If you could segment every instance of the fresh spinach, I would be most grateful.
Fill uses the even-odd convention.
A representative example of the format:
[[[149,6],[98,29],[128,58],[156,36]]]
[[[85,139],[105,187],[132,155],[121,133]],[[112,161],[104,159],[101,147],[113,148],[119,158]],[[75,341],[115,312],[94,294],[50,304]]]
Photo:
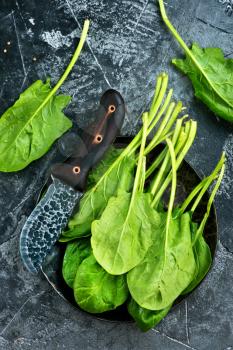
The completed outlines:
[[[79,207],[75,210],[76,214],[71,218],[68,224],[68,229],[65,233],[64,231],[61,239],[70,240],[76,238],[85,236],[90,235],[91,231],[91,225],[93,221],[101,215],[107,204],[109,199],[116,194],[116,191],[120,189],[125,191],[130,190],[132,186],[135,163],[134,157],[130,158],[126,157],[118,164],[118,167],[113,169],[105,179],[105,180],[100,182],[98,186],[94,185],[91,189],[86,192],[79,203]]]
[[[86,19],[83,29],[79,44],[70,63],[61,78],[58,82],[55,87],[51,89],[49,80],[45,83],[39,80],[33,84],[21,94],[19,99],[4,113],[0,119],[0,171],[6,172],[17,171],[25,168],[28,164],[44,155],[49,149],[55,140],[57,139],[72,126],[71,121],[64,115],[62,111],[66,106],[70,100],[70,96],[59,95],[55,95],[57,91],[63,83],[77,60],[84,44],[87,34],[90,22]]]
[[[160,310],[165,308],[174,302],[174,301],[191,282],[195,271],[195,260],[192,248],[190,225],[191,220],[189,214],[185,213],[179,219],[171,219],[167,233],[166,231],[166,222],[162,230],[161,228],[154,232],[154,241],[152,247],[150,248],[143,261],[128,273],[127,277],[127,281],[130,293],[135,301],[142,307],[151,310]]]
[[[160,217],[151,207],[151,198],[150,194],[142,193],[135,194],[133,201],[131,193],[121,193],[116,197],[112,197],[109,201],[107,206],[99,220],[95,220],[92,224],[92,233],[91,242],[94,255],[101,266],[111,274],[117,275],[125,273],[141,262],[152,243],[152,238],[153,232],[160,223]]]
[[[121,305],[125,302],[129,295],[125,276],[114,276],[107,273],[96,261],[96,260],[92,254],[83,261],[78,268],[76,276],[74,283],[74,296],[77,303],[82,309],[88,312],[93,313],[100,313],[114,309]]]
[[[195,96],[204,102],[214,113],[228,121],[233,122],[233,102],[232,98],[233,92],[233,81],[232,76],[233,64],[233,60],[225,58],[221,49],[217,48],[202,48],[195,42],[190,50],[167,17],[163,0],[159,0],[159,3],[162,17],[165,23],[186,54],[186,59],[173,59],[173,64],[177,67],[191,79],[195,92]]]
[[[88,251],[81,263],[75,244],[67,249],[67,280],[74,288],[75,300],[81,308],[92,313],[104,312],[113,309],[127,301],[128,311],[141,329],[145,331],[156,325],[168,312],[178,296],[189,292],[198,285],[208,271],[212,261],[209,247],[205,241],[203,234],[213,200],[224,174],[225,155],[223,155],[213,172],[198,185],[178,207],[174,207],[177,182],[177,171],[194,140],[196,134],[197,124],[193,120],[185,121],[186,116],[177,120],[182,104],[171,102],[172,91],[165,97],[168,77],[164,74],[159,77],[150,111],[143,114],[143,127],[128,146],[117,155],[108,155],[108,161],[103,161],[90,179],[91,188],[87,190],[86,205],[82,205],[69,224],[70,228],[63,237],[64,241],[86,234],[91,236],[87,241],[91,241],[92,251]],[[193,215],[204,194],[217,177],[217,181],[208,202],[206,212],[201,223],[197,224],[193,222]],[[153,148],[165,140],[167,145],[148,168],[147,157]],[[158,122],[159,126],[153,138],[146,144],[147,137]],[[169,199],[168,206],[163,203],[165,190]],[[82,227],[87,217],[87,226]],[[80,237],[76,242],[86,240]],[[79,216],[82,207],[81,221]],[[194,201],[190,210],[190,203]]]
[[[93,187],[100,179],[119,156],[122,152],[122,150],[121,148],[117,148],[113,146],[111,146],[104,156],[102,160],[90,171],[87,182],[87,186],[89,189]]]
[[[91,254],[91,250],[90,239],[87,239],[83,238],[85,239],[81,239],[74,241],[76,242],[68,243],[67,245],[64,257],[63,259],[62,274],[65,281],[70,288],[73,288],[73,285],[77,270],[82,261]]]
[[[91,243],[94,255],[99,264],[109,273],[115,275],[124,274],[141,262],[152,243],[152,238],[153,230],[159,222],[159,218],[153,210],[151,206],[151,198],[150,194],[143,193],[144,185],[140,183],[140,178],[142,174],[143,157],[146,141],[148,125],[148,114],[143,114],[143,131],[140,151],[133,189],[130,193],[120,191],[117,196],[110,199],[100,219],[93,222],[91,228],[92,232]]]
[[[172,306],[173,305],[171,305],[164,309],[156,311],[149,310],[141,307],[131,298],[131,299],[127,306],[128,311],[135,321],[137,325],[141,330],[145,332],[156,326],[167,314],[170,310]]]

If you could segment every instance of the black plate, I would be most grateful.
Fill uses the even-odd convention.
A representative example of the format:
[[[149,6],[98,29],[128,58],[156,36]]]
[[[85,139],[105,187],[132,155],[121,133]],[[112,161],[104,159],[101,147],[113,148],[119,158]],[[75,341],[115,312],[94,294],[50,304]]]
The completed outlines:
[[[62,265],[63,257],[65,252],[66,244],[57,242],[51,254],[47,258],[42,270],[43,274],[54,289],[60,296],[75,307],[83,312],[86,312],[79,308],[74,299],[73,290],[67,286],[62,276]],[[176,204],[182,203],[187,196],[200,181],[199,177],[191,166],[185,161],[184,161],[178,172],[176,198]],[[216,212],[213,205],[205,229],[204,236],[211,250],[212,258],[214,258],[217,242],[218,234]],[[132,320],[128,313],[125,304],[112,311],[99,314],[93,314],[93,316],[102,319],[112,321],[128,321]],[[209,194],[206,194],[198,207],[193,218],[195,222],[200,222],[203,217],[206,210],[206,205],[209,198]],[[122,148],[130,142],[131,138],[123,137],[118,137],[114,146]],[[164,145],[159,145],[151,154],[148,163],[152,159],[163,149]],[[181,296],[176,300],[175,305],[179,303],[189,296],[187,295]],[[165,192],[164,199],[166,204],[166,197],[168,197]],[[42,192],[46,189],[46,185]],[[201,282],[198,287],[200,286]]]

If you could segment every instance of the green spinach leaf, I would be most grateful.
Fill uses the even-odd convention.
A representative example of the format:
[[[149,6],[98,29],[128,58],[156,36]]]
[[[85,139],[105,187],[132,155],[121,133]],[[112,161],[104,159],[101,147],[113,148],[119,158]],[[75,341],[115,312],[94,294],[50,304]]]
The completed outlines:
[[[102,160],[91,170],[89,175],[88,178],[88,182],[87,187],[90,188],[94,186],[100,179],[105,173],[108,169],[114,162],[122,152],[122,149],[111,146],[104,156]]]
[[[131,315],[140,329],[145,332],[156,326],[167,314],[170,310],[172,306],[173,305],[171,305],[164,309],[156,311],[149,310],[141,307],[131,298],[131,299],[127,306],[129,314]]]
[[[195,92],[195,96],[201,100],[215,113],[219,116],[233,123],[233,80],[232,76],[233,64],[233,59],[225,59],[222,50],[218,48],[200,48],[197,43],[193,44],[192,49],[189,49],[167,17],[163,0],[159,0],[160,8],[162,17],[165,23],[186,54],[186,60],[177,59],[173,59],[173,63],[184,73],[191,79]]]
[[[80,202],[76,212],[69,222],[68,227],[69,228],[68,233],[64,232],[62,238],[68,237],[72,239],[84,236],[89,235],[91,231],[91,225],[94,220],[100,217],[107,204],[110,197],[115,195],[116,191],[121,189],[126,191],[131,189],[133,181],[133,176],[135,164],[134,156],[130,159],[125,157],[119,164],[118,167],[113,169],[110,173],[97,187],[95,186],[86,192],[82,198]]]
[[[191,292],[194,288],[196,288],[206,275],[208,272],[211,266],[212,262],[212,258],[211,254],[210,249],[203,236],[200,236],[195,243],[193,247],[194,255],[196,263],[197,269],[197,270],[193,279],[186,289],[184,290],[182,294],[186,294]]]
[[[78,305],[84,310],[91,313],[101,313],[107,311],[112,310],[121,305],[125,302],[128,297],[128,290],[125,276],[113,276],[107,273],[96,261],[96,260],[92,254],[82,262],[78,268],[74,284],[74,293],[75,299]]]
[[[153,232],[160,223],[160,216],[151,208],[151,198],[150,194],[140,193],[136,194],[133,203],[131,201],[131,193],[121,193],[116,197],[112,197],[109,202],[100,219],[92,222],[92,234],[91,243],[94,255],[96,259],[103,268],[111,274],[117,275],[125,273],[141,262],[145,255],[148,249],[152,244],[152,238]]]
[[[127,281],[130,292],[133,298],[140,306],[150,310],[161,310],[171,305],[174,301],[191,282],[195,273],[195,260],[192,248],[190,225],[191,220],[189,213],[185,213],[181,217],[171,220],[166,236],[165,224],[163,229],[159,228],[154,232],[153,243],[142,262],[127,274]]]
[[[65,254],[63,260],[62,272],[64,280],[70,288],[73,288],[73,285],[77,270],[82,261],[91,254],[91,250],[90,239],[87,239],[83,238],[85,239],[80,239],[68,244],[66,248]]]
[[[49,149],[55,140],[57,139],[72,126],[71,121],[64,115],[62,111],[70,101],[70,97],[62,95],[55,95],[58,90],[65,80],[78,58],[86,38],[90,22],[86,19],[79,44],[71,61],[61,78],[52,90],[48,79],[45,84],[40,80],[37,81],[22,93],[14,105],[5,112],[0,119],[0,171],[8,172],[13,171],[17,171],[25,168],[28,164],[44,155]]]

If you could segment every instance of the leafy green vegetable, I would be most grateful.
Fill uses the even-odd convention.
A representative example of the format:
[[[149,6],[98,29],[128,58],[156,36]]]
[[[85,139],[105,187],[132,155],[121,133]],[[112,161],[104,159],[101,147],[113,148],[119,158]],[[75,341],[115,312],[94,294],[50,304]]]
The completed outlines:
[[[101,313],[107,311],[112,310],[121,305],[125,302],[128,297],[128,290],[126,281],[125,276],[113,276],[107,273],[96,261],[93,255],[91,255],[83,261],[78,268],[77,273],[74,284],[74,293],[75,299],[77,303],[82,309],[91,313]]]
[[[206,190],[211,183],[215,178],[217,173],[220,168],[220,173],[217,181],[212,192],[207,204],[207,209],[202,221],[199,226],[195,224],[192,224],[193,233],[192,237],[192,243],[197,267],[195,275],[189,286],[184,290],[183,294],[189,293],[198,285],[208,272],[212,262],[212,258],[211,254],[210,249],[203,236],[204,228],[210,213],[210,211],[214,198],[223,178],[225,169],[225,154],[224,152],[212,174],[206,179],[208,181],[202,181],[203,187],[199,195],[193,205],[191,211],[197,206]],[[192,193],[190,195],[192,198]]]
[[[152,243],[152,235],[154,227],[159,222],[159,218],[153,210],[151,206],[151,196],[142,192],[144,184],[140,183],[140,178],[142,174],[143,156],[145,148],[148,124],[148,114],[144,114],[143,119],[143,130],[142,139],[136,174],[132,193],[118,192],[117,196],[110,199],[100,219],[96,220],[92,223],[92,234],[91,243],[94,255],[99,264],[109,273],[115,275],[119,275],[127,272],[139,263],[144,257],[148,249]]]
[[[63,260],[62,272],[64,280],[70,288],[74,288],[73,287],[74,280],[77,272],[78,267],[84,259],[90,255],[91,251],[90,239],[85,239],[80,239],[68,244],[66,248],[65,254]]]
[[[34,160],[38,159],[47,152],[55,140],[58,138],[72,126],[71,122],[62,112],[70,100],[70,97],[62,95],[55,95],[58,90],[65,80],[78,58],[86,38],[90,22],[86,19],[79,44],[71,61],[63,75],[54,88],[50,88],[49,80],[45,83],[39,80],[37,81],[21,94],[19,99],[4,113],[0,119],[0,171],[8,172],[21,170]]]
[[[81,308],[92,313],[104,312],[115,308],[128,300],[129,292],[131,297],[127,305],[128,311],[141,329],[145,331],[156,325],[168,312],[178,296],[189,292],[198,285],[208,271],[211,263],[210,249],[203,236],[204,229],[214,197],[223,177],[225,156],[223,155],[212,173],[199,184],[179,206],[174,207],[177,183],[177,172],[196,135],[197,124],[192,120],[184,121],[186,117],[176,120],[182,108],[182,102],[175,103],[171,101],[172,90],[165,96],[167,85],[167,76],[163,73],[158,80],[150,112],[143,114],[143,127],[128,146],[117,155],[110,152],[90,178],[90,183],[93,187],[88,190],[86,200],[87,206],[84,202],[69,224],[70,230],[65,233],[62,240],[75,239],[76,235],[90,234],[90,224],[92,253],[80,263],[78,253],[76,261],[76,249],[74,245],[67,249],[67,256],[66,271],[68,283],[72,284],[75,272],[74,291],[75,299]],[[218,179],[209,199],[206,212],[201,223],[197,224],[192,221],[192,216],[206,191],[216,178]],[[147,157],[153,148],[164,140],[167,145],[147,167]],[[159,123],[154,137],[146,144],[147,137],[157,123]],[[170,199],[167,207],[163,201],[165,196]],[[190,203],[194,200],[190,210]],[[134,170],[137,163],[136,173]]]
[[[149,310],[141,307],[131,298],[131,299],[127,306],[129,314],[131,315],[140,329],[145,332],[154,327],[165,317],[170,310],[172,305],[171,305],[166,308],[162,310],[156,311]]]
[[[117,275],[125,273],[138,264],[144,257],[148,249],[151,245],[153,232],[156,228],[156,224],[159,225],[160,221],[160,217],[151,207],[151,198],[150,194],[141,193],[137,193],[132,203],[131,198],[131,193],[121,193],[116,197],[112,197],[109,201],[107,206],[99,220],[95,220],[92,224],[92,232],[91,243],[94,255],[99,263],[105,270],[111,274]]]
[[[181,293],[190,283],[193,277],[195,270],[195,260],[192,248],[190,226],[190,214],[184,213],[181,218],[170,221],[168,232],[165,235],[165,230],[158,229],[155,233],[153,246],[149,250],[144,260],[127,274],[127,279],[128,287],[133,298],[139,305],[147,309],[154,310],[160,310],[169,306]]]
[[[91,170],[89,175],[88,178],[88,183],[87,187],[90,188],[94,186],[100,179],[108,169],[114,162],[119,156],[122,152],[122,149],[120,148],[116,148],[113,146],[111,146],[104,156],[102,160]]]
[[[186,294],[190,292],[200,283],[207,273],[212,263],[212,258],[211,254],[210,249],[203,236],[200,236],[193,247],[193,250],[196,263],[196,267],[197,269],[195,274],[191,282],[188,286],[182,293],[182,294]]]
[[[89,235],[91,231],[91,225],[94,219],[99,218],[106,206],[110,197],[116,194],[117,189],[121,189],[125,191],[130,190],[132,185],[133,179],[133,175],[135,164],[134,157],[130,158],[124,158],[118,165],[117,169],[112,170],[103,182],[102,180],[98,187],[95,186],[86,192],[82,198],[79,204],[79,209],[77,213],[73,216],[69,222],[68,226],[69,230],[66,232],[64,232],[62,238],[66,238],[67,237],[72,239],[84,236]]]
[[[159,3],[162,17],[168,28],[186,53],[186,60],[177,59],[173,59],[173,63],[184,73],[191,79],[195,92],[195,96],[204,102],[214,113],[228,121],[233,122],[233,80],[232,76],[233,64],[233,59],[225,59],[222,50],[218,48],[200,48],[195,42],[190,50],[188,47],[170,22],[166,14],[163,0],[159,0]]]

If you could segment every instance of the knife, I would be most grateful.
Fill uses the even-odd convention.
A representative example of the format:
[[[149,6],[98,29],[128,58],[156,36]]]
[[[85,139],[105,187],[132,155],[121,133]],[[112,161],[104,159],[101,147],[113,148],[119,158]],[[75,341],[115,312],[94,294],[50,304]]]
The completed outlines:
[[[52,165],[51,172],[52,183],[43,197],[36,206],[25,223],[20,236],[20,252],[23,263],[30,272],[35,273],[40,270],[46,257],[50,252],[54,244],[59,238],[61,233],[66,226],[74,208],[76,208],[84,191],[89,170],[101,159],[120,131],[125,115],[125,106],[124,101],[120,93],[112,89],[105,92],[101,98],[99,107],[96,113],[95,121],[87,126],[81,133],[77,143],[74,147],[68,159],[63,163]]]

